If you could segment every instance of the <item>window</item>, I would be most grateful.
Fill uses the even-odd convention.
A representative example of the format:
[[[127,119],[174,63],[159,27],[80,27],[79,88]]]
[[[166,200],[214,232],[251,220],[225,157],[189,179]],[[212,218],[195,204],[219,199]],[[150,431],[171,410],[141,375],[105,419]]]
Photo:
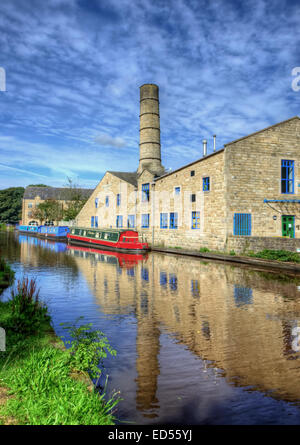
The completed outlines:
[[[174,192],[175,190],[175,195],[180,195],[181,188],[179,187],[175,187]]]
[[[109,207],[109,196],[106,196],[105,201],[106,208],[107,207]]]
[[[122,228],[123,226],[123,216],[121,215],[117,215],[116,223],[116,227],[118,228]]]
[[[192,214],[192,223],[191,228],[194,229],[200,229],[200,212],[198,211],[193,211]]]
[[[166,213],[160,213],[160,227],[161,229],[165,229],[168,228],[168,214]]]
[[[93,215],[91,218],[91,227],[94,227],[94,219],[95,219]]]
[[[171,290],[176,291],[177,289],[177,278],[176,274],[170,274],[169,277],[169,285]]]
[[[281,193],[288,194],[293,194],[294,192],[294,161],[292,160],[282,160],[281,163]]]
[[[198,298],[200,297],[200,290],[199,281],[197,280],[191,280],[191,292],[193,297]]]
[[[165,287],[167,284],[167,273],[165,272],[160,272],[160,285]]]
[[[170,229],[177,229],[178,227],[178,213],[176,212],[174,213],[170,213]]]
[[[193,170],[190,171],[190,176],[193,177],[191,176],[195,176],[195,171]]]
[[[234,285],[234,294],[235,306],[238,307],[244,306],[246,305],[253,304],[253,293],[251,288],[244,287],[240,287],[236,285]]]
[[[141,278],[146,281],[149,281],[149,273],[148,268],[142,268],[141,271]]]
[[[95,227],[98,227],[98,216],[95,216]]]
[[[244,235],[248,236],[251,235],[251,214],[235,213],[234,216],[234,235]]]
[[[33,206],[33,204],[32,203],[28,203],[28,208],[32,208]]]
[[[146,202],[149,201],[150,194],[149,183],[145,183],[147,184],[142,184],[142,202]]]
[[[196,194],[191,194],[190,197],[191,202],[195,202],[196,200]]]
[[[208,177],[204,177],[203,180],[203,191],[209,191],[210,189],[210,178]]]
[[[120,206],[121,204],[121,195],[119,192],[117,195],[117,206]]]
[[[142,225],[141,223],[142,228],[149,228],[149,214],[142,214]]]
[[[135,226],[135,215],[128,215],[128,220],[127,224],[128,228],[134,228]]]
[[[95,201],[95,208],[98,208],[98,198],[96,198]]]

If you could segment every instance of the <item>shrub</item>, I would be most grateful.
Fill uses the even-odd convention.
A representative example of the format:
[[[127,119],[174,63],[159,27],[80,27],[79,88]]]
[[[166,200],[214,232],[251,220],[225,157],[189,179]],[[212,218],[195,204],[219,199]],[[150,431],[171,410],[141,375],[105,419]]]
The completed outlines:
[[[103,360],[110,354],[112,356],[116,356],[116,351],[112,348],[103,332],[99,330],[92,330],[92,322],[78,327],[70,325],[64,325],[64,329],[67,329],[72,339],[71,341],[65,341],[65,343],[71,345],[69,349],[71,356],[70,364],[72,368],[78,370],[76,371],[88,372],[91,378],[99,378],[104,368]]]
[[[17,288],[16,290],[12,290],[10,303],[11,309],[11,315],[8,328],[23,334],[33,334],[39,331],[40,327],[45,321],[49,322],[50,318],[48,314],[48,309],[46,305],[39,300],[39,290],[37,290],[35,279],[22,278],[24,280],[18,280]]]
[[[201,253],[209,252],[209,249],[205,247],[201,247],[200,250]]]
[[[251,256],[264,259],[275,260],[286,262],[293,262],[300,263],[300,257],[298,253],[282,250],[273,250],[265,249],[261,251],[254,254],[248,254]]]
[[[228,253],[232,256],[235,256],[236,254],[234,250],[232,250]]]

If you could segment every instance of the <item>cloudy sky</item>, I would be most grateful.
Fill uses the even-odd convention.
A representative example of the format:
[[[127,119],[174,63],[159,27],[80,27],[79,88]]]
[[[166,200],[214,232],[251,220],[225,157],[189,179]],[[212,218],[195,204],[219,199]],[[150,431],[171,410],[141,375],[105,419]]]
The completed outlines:
[[[300,65],[300,4],[296,1],[249,0],[245,2],[224,0],[71,0],[10,0],[1,2],[0,19],[0,66],[6,71],[6,91],[0,91],[0,188],[41,183],[57,186],[66,185],[66,177],[73,177],[81,186],[94,187],[106,170],[135,171],[138,163],[139,123],[139,86],[145,83],[157,83],[160,88],[161,136],[163,165],[168,168],[176,168],[201,156],[203,138],[208,139],[208,150],[212,151],[212,134],[217,133],[217,148],[234,139],[299,114],[300,93],[292,90],[292,69]]]

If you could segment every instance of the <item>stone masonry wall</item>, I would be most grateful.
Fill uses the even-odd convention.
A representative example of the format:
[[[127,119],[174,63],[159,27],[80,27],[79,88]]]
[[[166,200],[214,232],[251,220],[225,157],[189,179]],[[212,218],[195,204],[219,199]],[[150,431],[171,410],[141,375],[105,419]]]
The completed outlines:
[[[234,213],[252,213],[252,236],[265,237],[282,236],[281,219],[281,213],[271,208],[268,204],[264,203],[264,199],[300,199],[300,119],[296,117],[265,130],[225,146],[225,167],[227,222],[227,235],[233,235],[233,221]],[[295,170],[294,194],[281,194],[281,160],[294,160]],[[278,204],[270,204],[276,209],[287,215],[300,215],[300,204],[287,204],[283,207]],[[295,237],[300,238],[300,220],[295,220]]]

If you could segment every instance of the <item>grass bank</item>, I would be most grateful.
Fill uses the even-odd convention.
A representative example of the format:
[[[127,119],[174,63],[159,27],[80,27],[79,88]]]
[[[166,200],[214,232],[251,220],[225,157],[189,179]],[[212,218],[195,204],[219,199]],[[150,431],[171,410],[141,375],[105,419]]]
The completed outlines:
[[[12,294],[11,300],[7,302],[0,302],[0,326],[6,330],[6,352],[0,352],[0,424],[51,425],[114,425],[115,418],[113,412],[118,402],[117,394],[107,401],[105,394],[100,395],[93,387],[87,371],[92,369],[94,378],[96,370],[101,372],[97,366],[106,355],[113,352],[105,336],[97,331],[92,331],[89,324],[72,330],[76,338],[71,344],[69,350],[65,348],[63,342],[56,337],[51,327],[47,309],[39,300],[38,293],[35,286],[35,282],[23,280]]]

